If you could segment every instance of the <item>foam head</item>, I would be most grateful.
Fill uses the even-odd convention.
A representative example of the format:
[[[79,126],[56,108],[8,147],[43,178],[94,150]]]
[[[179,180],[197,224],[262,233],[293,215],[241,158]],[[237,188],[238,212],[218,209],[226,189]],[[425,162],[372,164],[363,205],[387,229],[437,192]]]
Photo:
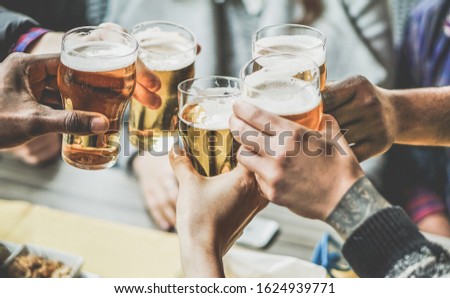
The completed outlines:
[[[207,130],[222,130],[230,128],[228,122],[232,112],[232,107],[234,102],[238,99],[241,90],[234,88],[209,88],[207,89],[197,90],[198,94],[182,111],[182,119],[189,124],[194,125],[195,127]]]
[[[320,104],[321,100],[320,94],[317,87],[309,82],[297,78],[298,72],[293,64],[280,64],[273,68],[263,68],[245,77],[244,82],[243,100],[272,113],[282,116],[298,115],[306,113],[314,109]]]
[[[63,51],[61,55],[61,62],[68,67],[79,71],[90,72],[103,72],[112,71],[125,68],[135,63],[136,55],[130,54],[130,47],[120,43],[105,41],[86,41],[84,42],[74,43],[70,45],[70,49]]]
[[[326,51],[322,40],[317,37],[305,35],[280,35],[278,36],[274,36],[261,38],[255,43],[253,56],[255,58],[271,54],[278,54],[304,55],[309,57],[316,62],[319,67],[326,63]]]
[[[152,27],[136,33],[134,35],[141,45],[140,58],[149,69],[160,71],[170,71],[184,68],[190,65],[195,61],[196,55],[196,50],[194,42],[188,39],[179,32],[165,31],[158,27]]]

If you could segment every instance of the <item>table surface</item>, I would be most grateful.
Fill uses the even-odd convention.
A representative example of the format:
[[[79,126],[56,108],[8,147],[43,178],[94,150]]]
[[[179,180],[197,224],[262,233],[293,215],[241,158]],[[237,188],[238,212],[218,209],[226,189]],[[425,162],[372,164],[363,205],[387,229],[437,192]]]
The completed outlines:
[[[83,171],[69,166],[62,162],[42,168],[31,167],[3,155],[0,164],[0,198],[4,199],[28,201],[40,205],[97,218],[148,228],[154,229],[155,227],[145,208],[142,197],[135,178],[121,168],[116,168],[100,171]],[[306,260],[310,260],[315,245],[326,231],[333,232],[329,226],[321,222],[302,218],[292,213],[286,209],[271,205],[259,216],[275,220],[280,224],[280,232],[275,240],[264,251],[271,253],[294,256]]]

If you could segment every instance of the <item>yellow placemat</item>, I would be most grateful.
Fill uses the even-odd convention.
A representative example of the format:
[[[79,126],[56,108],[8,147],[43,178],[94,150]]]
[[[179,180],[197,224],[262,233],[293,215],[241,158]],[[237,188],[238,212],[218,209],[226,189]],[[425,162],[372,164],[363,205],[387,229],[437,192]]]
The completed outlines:
[[[181,277],[181,270],[178,241],[176,236],[172,234],[99,220],[72,214],[30,204],[25,202],[9,201],[0,200],[0,239],[21,243],[31,243],[82,256],[85,260],[84,270],[99,274],[104,277]]]

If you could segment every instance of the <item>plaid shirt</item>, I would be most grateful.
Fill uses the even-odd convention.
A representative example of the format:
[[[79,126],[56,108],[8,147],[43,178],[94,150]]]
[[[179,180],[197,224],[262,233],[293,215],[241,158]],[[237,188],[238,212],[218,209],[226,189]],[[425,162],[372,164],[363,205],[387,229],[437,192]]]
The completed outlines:
[[[412,12],[407,27],[405,36],[401,50],[400,81],[401,87],[437,87],[450,85],[450,0],[422,0],[418,6]],[[423,178],[423,184],[415,188],[406,207],[413,220],[417,222],[431,214],[450,210],[450,148],[446,154],[442,148],[442,157],[446,159],[446,164],[427,164],[422,173],[418,174],[422,177],[433,176],[429,173],[447,173],[446,191],[442,192]],[[417,165],[427,158],[428,154],[438,154],[422,148],[411,148]],[[447,196],[447,208],[444,200],[442,196]]]

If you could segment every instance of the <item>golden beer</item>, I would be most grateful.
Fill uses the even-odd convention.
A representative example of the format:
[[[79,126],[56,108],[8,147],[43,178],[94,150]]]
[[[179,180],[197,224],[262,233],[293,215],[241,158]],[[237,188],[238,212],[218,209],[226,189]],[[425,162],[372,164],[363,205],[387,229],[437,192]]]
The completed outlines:
[[[327,77],[326,54],[326,37],[322,32],[314,28],[306,26],[293,24],[285,24],[281,25],[269,26],[261,29],[253,35],[253,58],[255,58],[272,54],[280,54],[303,55],[307,56],[313,60],[319,67],[320,73],[320,81],[321,91],[325,88]]]
[[[265,110],[288,119],[313,130],[318,130],[322,121],[323,107],[320,92],[320,73],[318,68],[314,61],[305,56],[281,55],[266,55],[250,61],[242,70],[241,75],[243,82],[243,90],[242,99]]]
[[[239,97],[240,92],[238,79],[223,77],[213,77],[201,79],[190,80],[186,83],[180,84],[180,88],[188,87],[187,93],[180,92],[180,98],[181,110],[179,114],[179,134],[185,149],[195,168],[201,175],[210,177],[228,172],[235,168],[237,164],[237,158],[236,154],[239,147],[239,143],[235,141],[230,131],[228,122],[232,112],[232,105]],[[210,86],[204,85],[211,82]],[[190,96],[188,92],[192,92]]]
[[[161,22],[148,22],[137,25],[133,30],[133,34],[140,43],[141,47],[139,57],[143,64],[157,76],[161,83],[161,87],[156,93],[161,99],[159,106],[147,106],[136,98],[132,100],[130,116],[130,140],[132,144],[142,150],[166,151],[165,145],[171,146],[176,136],[176,131],[178,108],[178,85],[183,81],[194,77],[194,64],[196,56],[196,40],[194,35],[185,28],[171,23]]]
[[[104,41],[84,41],[87,33],[96,31],[96,34],[107,29],[93,29],[79,29],[83,37],[76,42],[76,38],[71,38],[71,32],[66,35],[70,44],[64,44],[61,59],[61,63],[58,70],[58,84],[63,101],[64,109],[69,110],[76,110],[100,113],[107,117],[110,123],[109,130],[101,135],[94,135],[80,136],[67,134],[63,135],[62,157],[67,163],[78,168],[91,170],[107,168],[115,164],[119,153],[120,145],[119,139],[124,112],[135,87],[136,79],[136,68],[135,64],[137,53],[137,43],[130,37],[114,31],[104,31],[108,34],[116,35],[122,38],[129,39],[130,44]],[[101,38],[105,38],[104,34]]]

